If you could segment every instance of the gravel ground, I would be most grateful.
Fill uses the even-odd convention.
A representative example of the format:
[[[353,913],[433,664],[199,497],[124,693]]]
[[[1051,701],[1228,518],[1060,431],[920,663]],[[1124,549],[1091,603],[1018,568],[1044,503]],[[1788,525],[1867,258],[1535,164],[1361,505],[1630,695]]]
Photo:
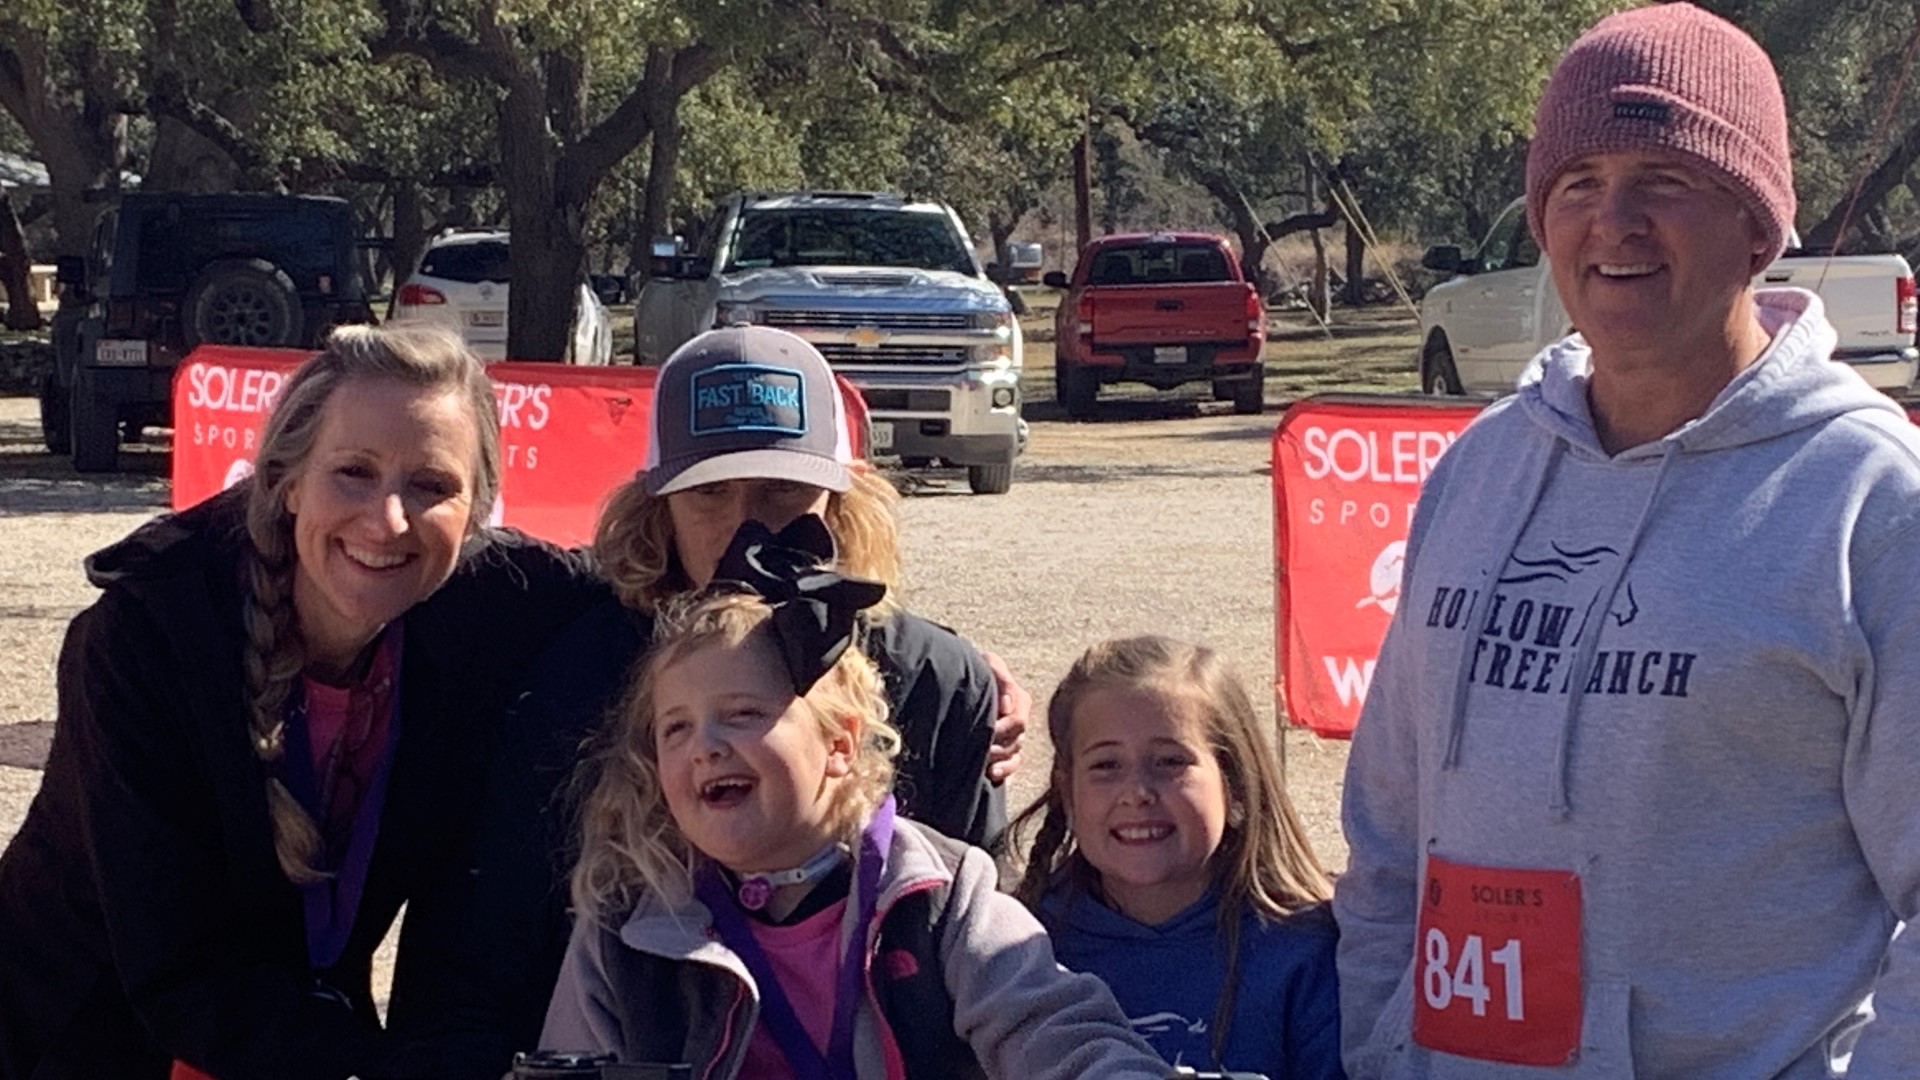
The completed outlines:
[[[1032,439],[1007,496],[972,498],[958,475],[902,478],[909,606],[1001,654],[1037,698],[1036,721],[1010,801],[1022,807],[1043,789],[1051,755],[1044,732],[1044,701],[1077,652],[1107,636],[1154,631],[1209,644],[1227,656],[1246,680],[1264,717],[1272,720],[1273,616],[1269,442],[1278,414],[1242,418],[1190,391],[1167,395],[1120,391],[1094,422],[1070,423],[1044,402],[1051,385],[1042,379],[1029,388]],[[38,784],[54,713],[54,665],[64,625],[93,595],[81,572],[81,558],[166,508],[166,435],[123,454],[123,473],[83,478],[41,449],[34,401],[0,397],[0,844],[14,835]],[[1296,731],[1281,731],[1289,785],[1323,861],[1337,871],[1347,856],[1338,828],[1338,800],[1347,747]],[[1030,347],[1029,370],[1046,371],[1051,359],[1045,346]],[[1319,369],[1300,368],[1302,384],[1327,375]],[[1394,338],[1382,351],[1396,357],[1403,347]]]

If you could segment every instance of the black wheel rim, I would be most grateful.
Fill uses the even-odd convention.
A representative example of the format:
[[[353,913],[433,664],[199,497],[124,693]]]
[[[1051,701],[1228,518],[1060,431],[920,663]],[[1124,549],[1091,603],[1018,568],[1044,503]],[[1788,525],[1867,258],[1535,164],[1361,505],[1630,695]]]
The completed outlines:
[[[222,291],[213,296],[207,310],[209,336],[217,342],[255,346],[271,344],[274,338],[275,310],[257,290],[240,288]]]

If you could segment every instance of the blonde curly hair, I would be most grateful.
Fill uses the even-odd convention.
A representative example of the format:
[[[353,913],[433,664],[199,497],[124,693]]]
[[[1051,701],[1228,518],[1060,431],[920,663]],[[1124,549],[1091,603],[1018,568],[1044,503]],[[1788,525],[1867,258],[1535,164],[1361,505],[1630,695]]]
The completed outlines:
[[[625,606],[653,614],[670,598],[694,588],[677,558],[667,497],[648,494],[643,477],[638,475],[614,491],[600,516],[593,545],[604,575]],[[863,462],[850,466],[854,483],[845,493],[830,493],[823,518],[836,543],[835,569],[849,576],[886,584],[888,596],[864,614],[869,623],[889,611],[901,586],[898,525],[894,514],[899,495],[888,481]]]
[[[625,700],[582,767],[580,782],[588,791],[582,810],[581,853],[571,878],[572,902],[581,916],[614,921],[628,914],[642,893],[654,893],[673,906],[690,898],[697,853],[672,818],[665,801],[654,735],[655,692],[661,674],[694,653],[710,646],[736,647],[757,633],[768,633],[772,609],[762,597],[748,593],[708,590],[666,601],[658,611],[654,646],[643,660]],[[801,699],[827,739],[842,733],[841,720],[851,716],[856,722],[851,772],[834,787],[831,817],[834,834],[853,846],[871,814],[892,789],[900,736],[889,721],[884,685],[878,669],[857,647],[850,647]]]

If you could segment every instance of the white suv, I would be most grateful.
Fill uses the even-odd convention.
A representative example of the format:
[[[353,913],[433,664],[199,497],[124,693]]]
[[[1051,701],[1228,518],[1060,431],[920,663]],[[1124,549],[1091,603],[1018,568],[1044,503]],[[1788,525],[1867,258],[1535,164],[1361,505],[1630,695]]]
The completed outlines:
[[[397,292],[392,318],[434,321],[456,330],[481,359],[492,362],[506,359],[509,284],[508,232],[451,232],[431,241],[417,270]],[[584,281],[578,287],[577,313],[565,360],[570,363],[604,365],[611,359],[611,321],[607,309]]]

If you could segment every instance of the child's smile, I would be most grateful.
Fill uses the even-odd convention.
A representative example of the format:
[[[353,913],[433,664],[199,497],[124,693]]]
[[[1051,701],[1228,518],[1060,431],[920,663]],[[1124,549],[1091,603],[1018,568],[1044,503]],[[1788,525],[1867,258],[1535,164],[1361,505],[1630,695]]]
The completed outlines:
[[[1083,856],[1100,875],[1102,889],[1109,902],[1136,921],[1156,926],[1201,898],[1211,881],[1210,861],[1223,836],[1228,805],[1224,780],[1191,701],[1153,688],[1103,687],[1090,691],[1073,709],[1068,804],[1072,830]]]
[[[852,738],[830,738],[807,703],[795,695],[785,666],[763,626],[737,645],[709,644],[682,655],[659,671],[655,685],[653,736],[664,797],[677,826],[696,849],[738,873],[782,871],[801,865],[833,838],[833,809],[838,779],[848,775]]]

